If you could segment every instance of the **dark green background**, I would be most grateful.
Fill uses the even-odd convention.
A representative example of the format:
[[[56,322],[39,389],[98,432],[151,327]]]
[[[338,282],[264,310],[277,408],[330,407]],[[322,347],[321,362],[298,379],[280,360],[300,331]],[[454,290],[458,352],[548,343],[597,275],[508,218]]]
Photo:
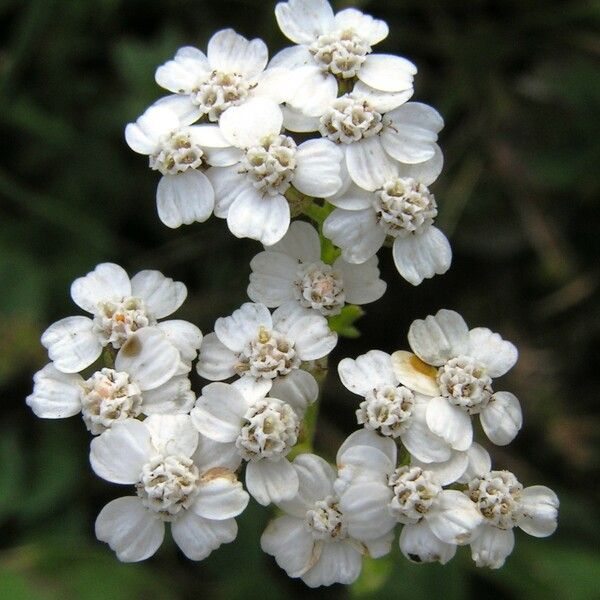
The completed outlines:
[[[387,252],[382,252],[382,270],[390,290],[359,323],[362,338],[340,342],[331,362],[375,348],[391,351],[403,347],[409,322],[444,307],[459,310],[471,326],[488,326],[518,344],[521,360],[500,385],[519,394],[523,407],[526,427],[508,448],[491,448],[496,465],[514,470],[525,485],[547,484],[561,497],[559,528],[554,537],[540,541],[518,532],[516,550],[502,571],[473,569],[465,549],[448,566],[413,566],[397,556],[365,566],[365,576],[352,590],[337,588],[312,592],[286,577],[258,548],[258,538],[269,512],[253,505],[240,520],[240,538],[199,564],[186,561],[169,541],[153,559],[141,565],[120,565],[106,547],[93,540],[93,520],[104,503],[124,492],[92,476],[87,461],[88,436],[80,420],[44,421],[35,419],[24,403],[34,371],[46,363],[38,335],[52,321],[78,312],[68,296],[69,283],[101,261],[114,260],[132,272],[153,267],[186,282],[191,294],[179,315],[197,323],[207,334],[217,316],[228,314],[245,299],[250,257],[260,249],[256,242],[234,239],[221,219],[169,231],[157,220],[154,197],[158,176],[123,142],[123,127],[162,93],[153,80],[154,69],[184,44],[205,46],[211,32],[226,26],[265,39],[273,51],[287,44],[275,25],[271,2],[178,0],[0,0],[0,140],[0,395],[0,599],[209,598],[219,599],[330,597],[420,599],[505,598],[597,599],[600,579],[598,544],[598,401],[600,358],[598,192],[599,172],[598,3],[533,0],[438,2],[427,0],[336,2],[338,9],[352,4],[388,21],[392,34],[376,49],[404,55],[419,65],[415,99],[436,105],[447,121],[440,141],[447,160],[444,175],[433,188],[440,206],[440,226],[451,238],[455,256],[451,272],[414,288],[399,279]],[[331,458],[342,438],[353,430],[357,399],[329,377],[317,439],[318,451]]]

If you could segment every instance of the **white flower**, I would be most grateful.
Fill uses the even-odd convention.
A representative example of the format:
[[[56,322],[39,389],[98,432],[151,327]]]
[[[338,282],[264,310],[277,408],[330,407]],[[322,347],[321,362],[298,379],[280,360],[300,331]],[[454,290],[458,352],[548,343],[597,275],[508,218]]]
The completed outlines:
[[[290,209],[284,194],[292,186],[307,195],[323,198],[331,196],[339,191],[342,185],[341,172],[342,152],[332,141],[321,139],[309,140],[298,145],[291,137],[281,134],[283,115],[278,105],[269,99],[261,98],[229,110],[221,117],[220,125],[222,133],[227,142],[239,150],[239,157],[233,164],[212,167],[207,173],[215,192],[215,216],[226,219],[231,232],[238,237],[247,237],[259,240],[266,245],[271,245],[279,241],[287,231],[290,223]]]
[[[377,350],[372,350],[356,359],[345,358],[338,364],[338,373],[343,384],[352,392],[365,398],[356,412],[358,423],[366,428],[393,438],[399,438],[410,453],[418,459],[426,463],[447,461],[451,458],[452,450],[448,443],[430,431],[427,425],[425,416],[430,399],[425,395],[414,392],[402,385],[394,372],[390,354]]]
[[[324,108],[337,97],[338,81],[358,79],[357,87],[387,97],[393,108],[406,101],[413,94],[413,77],[417,70],[413,64],[404,58],[385,54],[372,54],[372,47],[388,36],[388,25],[383,21],[374,19],[355,9],[347,9],[334,14],[327,0],[290,0],[277,4],[275,11],[277,21],[283,34],[298,45],[284,49],[272,59],[271,66],[291,68],[296,84],[295,91],[288,100],[289,105],[309,116],[321,115]]]
[[[431,431],[448,442],[454,449],[464,451],[471,446],[473,433],[470,415],[479,414],[483,430],[491,441],[498,445],[506,445],[514,439],[522,424],[522,415],[520,405],[516,397],[508,392],[493,392],[491,379],[504,375],[516,362],[518,354],[515,346],[487,328],[476,328],[469,330],[461,316],[454,311],[442,309],[434,316],[414,321],[409,329],[408,340],[414,354],[402,351],[395,352],[392,357],[395,373],[401,383],[416,392],[431,396],[426,413],[427,424]]]
[[[208,42],[207,54],[194,47],[181,47],[174,58],[158,68],[155,75],[156,82],[162,87],[176,94],[168,98],[168,103],[193,122],[206,115],[210,121],[217,121],[221,115],[231,107],[240,105],[257,96],[267,97],[279,103],[286,99],[289,92],[289,75],[286,69],[281,68],[265,70],[268,59],[268,50],[264,42],[259,39],[248,40],[231,29],[225,29],[214,34]]]
[[[164,522],[171,522],[172,538],[190,560],[202,560],[222,544],[233,541],[237,534],[237,525],[234,518],[244,510],[249,499],[235,475],[236,461],[221,452],[220,446],[199,436],[187,415],[154,415],[144,421],[130,420],[116,425],[92,441],[90,455],[91,465],[97,475],[113,483],[135,485],[136,496],[121,497],[107,504],[98,515],[95,526],[97,538],[109,544],[122,562],[134,562],[143,560],[153,555],[161,544],[164,536]]]
[[[168,103],[160,101],[148,109],[135,123],[129,123],[125,130],[126,142],[136,152],[149,156],[149,167],[162,173],[157,189],[157,207],[160,220],[169,227],[176,228],[184,224],[207,221],[214,207],[214,192],[211,184],[201,169],[209,165],[232,165],[238,160],[238,152],[223,138],[217,125],[193,125],[181,120]]]
[[[294,461],[293,466],[299,480],[298,492],[294,498],[276,505],[287,514],[270,521],[261,538],[261,547],[267,553],[274,556],[277,563],[291,577],[300,578],[310,587],[326,586],[336,583],[350,584],[356,580],[360,574],[363,554],[376,558],[389,553],[392,537],[391,533],[367,541],[356,539],[349,533],[345,515],[339,504],[339,499],[334,489],[335,470],[321,458],[312,454],[300,454]]]
[[[337,488],[340,493],[340,506],[347,518],[349,533],[363,539],[381,535],[392,530],[396,522],[404,523],[404,527],[400,537],[400,548],[407,558],[416,562],[447,561],[454,555],[456,546],[469,543],[482,520],[481,516],[471,503],[465,501],[464,493],[454,490],[444,490],[442,486],[454,482],[461,470],[447,469],[432,471],[414,465],[395,468],[395,449],[392,440],[378,437],[372,430],[353,433],[338,451],[337,461],[340,472]],[[460,466],[464,472],[465,462]]]
[[[297,441],[301,419],[308,402],[290,396],[289,402],[277,398],[267,397],[254,387],[245,385],[242,380],[235,384],[215,383],[205,386],[191,414],[194,426],[205,436],[220,443],[227,455],[237,453],[239,460],[247,460],[245,480],[247,489],[254,498],[263,505],[291,498],[298,491],[298,478],[286,456]]]
[[[116,355],[114,368],[104,368],[93,373],[86,381],[80,374],[61,373],[52,362],[35,374],[33,393],[25,400],[38,417],[55,419],[69,417],[81,412],[84,421],[89,431],[96,436],[118,422],[136,417],[142,414],[148,415],[156,413],[187,413],[196,399],[186,375],[179,375],[180,357],[177,349],[158,328],[146,327],[133,334]]]
[[[476,473],[468,483],[468,489],[464,492],[472,501],[484,518],[471,545],[471,555],[477,566],[495,569],[502,567],[507,556],[512,552],[514,545],[514,527],[518,527],[530,535],[537,537],[546,537],[554,533],[557,526],[557,517],[559,501],[555,493],[547,487],[538,485],[524,488],[512,473],[506,470],[498,471],[490,470],[489,455],[481,448],[471,462],[472,468]]]
[[[201,330],[186,321],[172,320],[158,323],[158,319],[168,316],[180,307],[188,294],[184,283],[174,281],[157,271],[147,270],[137,273],[131,280],[123,268],[113,263],[102,263],[84,277],[76,279],[71,286],[71,297],[80,308],[92,314],[93,318],[82,316],[67,317],[51,325],[42,335],[41,342],[47,349],[56,369],[65,373],[79,372],[92,364],[101,354],[102,348],[110,344],[115,349],[121,348],[134,332],[149,326],[156,326],[163,331],[169,340],[181,353],[181,373],[189,371],[202,339]]]
[[[327,217],[323,227],[324,234],[341,248],[343,258],[349,262],[361,264],[373,257],[382,246],[387,237],[393,238],[393,256],[395,264],[401,276],[413,285],[418,285],[426,278],[445,273],[450,268],[452,253],[447,237],[433,224],[437,214],[437,203],[427,186],[435,180],[441,171],[443,159],[438,148],[433,158],[423,163],[414,165],[395,164],[391,170],[394,174],[390,176],[381,171],[375,192],[368,192],[353,184],[342,193],[327,200],[337,208]]]
[[[301,221],[294,221],[281,241],[255,256],[250,263],[252,271],[247,295],[255,302],[260,302],[271,308],[280,306],[290,301],[299,303],[302,307],[312,309],[325,316],[338,315],[346,303],[365,304],[379,299],[385,291],[386,285],[379,277],[378,262],[376,256],[362,265],[352,265],[339,257],[331,266],[320,260],[320,242],[318,233],[312,225]]]
[[[204,378],[215,381],[222,380],[237,375],[266,395],[271,390],[276,397],[295,395],[312,400],[316,399],[318,387],[313,376],[301,368],[301,362],[320,358],[330,353],[337,343],[337,334],[331,331],[324,317],[290,302],[279,307],[273,314],[262,304],[245,303],[229,317],[217,319],[214,333],[209,334],[203,341],[197,366],[198,373]]]

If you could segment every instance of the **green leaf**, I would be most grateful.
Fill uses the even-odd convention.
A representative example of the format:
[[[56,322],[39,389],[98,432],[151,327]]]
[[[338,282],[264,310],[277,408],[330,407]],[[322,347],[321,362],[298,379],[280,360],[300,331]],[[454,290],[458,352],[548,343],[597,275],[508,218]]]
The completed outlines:
[[[356,338],[360,336],[360,331],[355,327],[354,323],[365,314],[361,307],[355,305],[349,304],[344,307],[339,315],[331,316],[328,320],[330,329],[338,333],[340,336],[350,338]]]

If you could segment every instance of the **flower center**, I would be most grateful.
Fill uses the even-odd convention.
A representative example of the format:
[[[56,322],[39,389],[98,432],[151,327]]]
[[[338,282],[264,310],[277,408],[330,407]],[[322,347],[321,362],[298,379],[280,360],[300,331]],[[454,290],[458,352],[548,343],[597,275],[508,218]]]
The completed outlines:
[[[365,101],[347,94],[336,99],[320,119],[319,131],[324,136],[335,142],[349,144],[377,134],[383,129],[382,115],[376,111]]]
[[[151,155],[149,160],[151,168],[160,172],[164,175],[172,175],[184,172],[189,169],[198,169],[203,163],[203,157],[204,153],[201,147],[194,143],[189,132],[185,129],[182,129],[165,136],[161,142],[161,147],[155,154]]]
[[[309,46],[309,50],[317,63],[323,70],[346,79],[356,76],[367,56],[372,50],[369,44],[351,30],[345,30],[321,35]]]
[[[305,517],[305,523],[315,539],[319,540],[338,541],[347,537],[347,528],[343,519],[343,515],[338,507],[338,498],[334,496],[329,496],[322,500],[316,502],[313,508],[307,511]]]
[[[225,73],[217,71],[213,71],[210,75],[207,80],[200,84],[196,90],[195,89],[191,96],[192,103],[199,107],[203,114],[207,115],[210,121],[217,121],[223,112],[227,109],[232,106],[238,105],[246,99],[251,88],[251,84],[247,82],[243,76],[235,73]]]
[[[468,488],[465,492],[478,507],[483,516],[493,525],[501,529],[511,529],[517,520],[515,513],[523,487],[513,474],[508,471],[492,471],[480,478],[475,478],[469,483]]]
[[[154,512],[164,521],[171,521],[183,509],[190,508],[197,494],[200,477],[199,471],[190,458],[180,455],[156,456],[144,465],[140,479],[136,486],[137,493],[145,507]]]
[[[120,348],[127,340],[132,333],[143,327],[156,324],[156,320],[150,317],[142,300],[134,297],[127,297],[118,302],[107,301],[98,303],[98,308],[93,320],[93,330],[102,340],[103,345],[112,344],[114,348]]]
[[[261,325],[257,336],[248,344],[239,357],[239,361],[235,368],[239,375],[249,374],[254,377],[271,379],[288,374],[294,369],[298,368],[301,362],[292,343],[288,340],[286,336],[276,331],[270,331]]]
[[[411,178],[401,178],[395,177],[387,182],[381,190],[376,192],[373,204],[380,226],[384,228],[387,234],[396,237],[406,237],[412,234],[419,234],[432,224],[437,214],[437,204],[434,197],[429,191],[427,187]]]
[[[100,371],[96,372],[83,384],[81,393],[82,411],[82,417],[89,431],[94,435],[98,435],[112,426],[114,422],[136,417],[140,414],[142,401],[141,391],[136,383],[131,382],[128,374],[124,372],[118,372],[113,369],[104,368]]]
[[[343,280],[341,272],[322,262],[317,262],[301,266],[294,282],[294,293],[302,306],[316,310],[326,316],[339,314],[345,303],[345,293],[343,287]]]
[[[300,422],[295,412],[289,404],[277,399],[265,398],[256,402],[247,412],[244,417],[246,423],[242,428],[235,445],[246,460],[257,460],[265,458],[278,458],[286,455],[296,443],[299,430]]]
[[[374,389],[368,392],[356,413],[358,424],[362,424],[368,429],[379,431],[384,435],[396,438],[407,430],[410,425],[410,419],[414,406],[414,393],[404,386],[397,387],[387,386],[382,388]]]
[[[242,162],[241,172],[247,173],[256,189],[270,195],[283,194],[289,187],[296,165],[296,144],[292,138],[284,135],[278,135],[265,139],[261,145],[249,148]]]
[[[401,523],[408,524],[417,522],[428,512],[437,496],[442,490],[441,486],[432,481],[430,473],[418,467],[403,466],[397,469],[389,478],[389,485],[393,490],[394,496],[389,506],[390,511]]]
[[[472,358],[467,356],[460,356],[450,360],[438,370],[437,380],[442,396],[446,397],[451,403],[465,409],[471,414],[476,414],[487,405],[493,392],[491,386],[492,381],[485,371],[484,367]]]

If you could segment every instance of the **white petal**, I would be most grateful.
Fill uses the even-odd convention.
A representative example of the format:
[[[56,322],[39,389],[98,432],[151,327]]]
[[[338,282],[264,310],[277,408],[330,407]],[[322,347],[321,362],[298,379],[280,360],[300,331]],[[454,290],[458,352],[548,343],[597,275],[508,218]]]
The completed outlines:
[[[521,529],[530,535],[537,537],[546,537],[552,534],[556,530],[557,524],[557,517],[559,505],[559,500],[556,494],[550,489],[545,486],[536,485],[525,488],[521,494],[519,506],[520,519],[517,524]]]
[[[259,302],[268,307],[276,307],[287,301],[295,301],[293,282],[298,270],[298,261],[284,253],[272,251],[273,246],[269,251],[261,252],[251,260],[250,265],[252,272],[250,276],[250,284],[247,291],[249,298],[254,302]]]
[[[396,466],[397,456],[397,449],[395,443],[390,438],[379,436],[375,432],[365,429],[361,429],[356,431],[346,438],[337,452],[336,461],[338,469],[342,469],[347,464],[346,459],[350,460],[350,455],[346,456],[346,452],[353,448],[365,446],[371,447],[379,451],[387,458],[389,462],[381,461],[379,471],[384,472],[388,465]]]
[[[390,532],[396,524],[396,518],[389,512],[388,507],[393,495],[392,491],[387,484],[379,482],[362,482],[350,486],[341,496],[339,505],[344,516],[344,520],[347,525],[349,535],[361,541],[376,539]]]
[[[138,482],[144,465],[154,453],[149,429],[140,421],[133,419],[129,419],[122,422],[115,423],[111,428],[92,440],[90,448],[90,461],[92,468],[97,475],[112,483],[131,484]]]
[[[234,381],[231,385],[240,392],[249,406],[262,399],[267,395],[272,387],[273,381],[270,379],[260,378],[256,379],[248,374],[244,375]]]
[[[452,450],[449,444],[442,438],[432,432],[428,426],[426,419],[427,409],[429,402],[425,397],[416,395],[413,411],[411,418],[409,428],[400,437],[407,450],[417,459],[425,463],[440,463],[449,460],[452,455]]]
[[[337,96],[338,87],[337,82],[334,76],[321,70],[319,66],[309,65],[294,70],[295,88],[288,101],[288,105],[297,110],[310,117],[319,117],[325,113]]]
[[[341,496],[350,488],[358,484],[369,483],[377,483],[387,486],[388,478],[394,470],[396,465],[390,461],[389,457],[385,453],[374,447],[365,445],[366,446],[353,446],[346,449],[338,458],[338,477],[335,482],[334,487],[337,494]]]
[[[79,375],[62,373],[55,368],[54,364],[50,363],[34,375],[34,385],[33,392],[26,399],[27,405],[31,408],[35,415],[41,418],[66,418],[81,412],[81,385],[84,381]]]
[[[359,210],[369,208],[372,206],[374,198],[373,193],[362,189],[352,182],[350,184],[344,191],[328,199],[329,203],[336,207],[348,210]]]
[[[493,332],[486,328],[479,327],[469,330],[469,338],[468,355],[474,358],[485,366],[488,375],[493,378],[502,376],[512,368],[518,359],[518,352],[515,346],[511,343],[502,339],[499,334]]]
[[[149,312],[154,318],[159,319],[169,315],[177,310],[184,301],[187,296],[187,287],[181,282],[177,282],[170,278],[164,276],[161,272],[153,270],[145,270],[138,273],[132,278],[131,283],[132,295],[141,298],[144,302]]]
[[[308,116],[301,112],[301,110],[293,108],[290,106],[286,105],[281,107],[284,119],[283,124],[285,129],[294,132],[304,133],[316,131],[319,129],[320,121],[318,116]]]
[[[175,93],[189,93],[209,74],[211,70],[206,57],[203,52],[193,47],[181,47],[173,59],[158,67],[155,74],[156,83],[160,86]]]
[[[266,553],[275,557],[277,564],[291,577],[299,577],[315,564],[320,555],[321,545],[316,543],[310,532],[306,530],[303,519],[292,517],[285,515],[271,520],[262,535],[260,541],[262,550]]]
[[[392,362],[395,374],[402,385],[404,385],[410,389],[426,396],[438,396],[440,392],[436,379],[437,375],[437,369],[428,364],[424,363],[420,358],[411,352],[403,351],[397,351],[392,354]]]
[[[404,90],[396,92],[385,92],[371,87],[361,81],[357,81],[353,89],[352,96],[366,100],[371,107],[376,111],[380,113],[386,113],[393,110],[408,101],[412,96],[414,92],[412,86]]]
[[[389,554],[394,538],[394,531],[392,530],[387,534],[376,539],[363,542],[363,545],[366,550],[367,555],[372,558],[379,558]]]
[[[475,477],[480,477],[490,472],[492,464],[490,456],[486,449],[475,441],[467,451],[468,463],[465,471],[458,481],[460,483],[468,483]]]
[[[287,233],[279,242],[269,247],[270,251],[283,253],[299,261],[307,263],[319,261],[320,257],[320,242],[318,233],[312,225],[303,221],[295,221],[291,223]]]
[[[148,108],[143,115],[140,116],[135,123],[130,123],[126,126],[125,133],[126,142],[135,152],[148,155],[151,154],[158,148],[160,140],[164,135],[178,129],[181,125],[180,121],[176,113],[167,107],[159,104]]]
[[[94,314],[98,311],[98,303],[106,301],[118,302],[131,295],[131,283],[126,271],[121,267],[113,263],[103,263],[98,265],[84,277],[77,278],[71,285],[71,296],[73,300],[79,307],[88,312]]]
[[[249,501],[249,495],[245,491],[233,472],[222,468],[216,468],[211,471],[202,473],[201,480],[199,485],[197,498],[192,508],[196,514],[207,519],[222,520],[237,516],[244,511]]]
[[[279,502],[278,507],[286,513],[304,520],[307,510],[313,507],[316,502],[325,498],[333,493],[336,474],[332,466],[319,456],[307,453],[298,455],[293,462],[293,466],[298,476],[299,483],[297,494],[290,500]]]
[[[428,186],[437,180],[443,168],[444,160],[442,152],[438,145],[434,143],[434,155],[429,159],[420,163],[412,164],[398,163],[397,167],[399,176],[403,178],[412,178]]]
[[[436,110],[425,104],[414,102],[408,102],[386,114],[386,121],[390,123],[382,132],[381,137],[383,145],[387,153],[398,161],[411,164],[423,162],[432,158],[435,153],[435,144],[438,132],[443,128],[443,120]]]
[[[249,342],[257,336],[261,326],[270,331],[273,323],[269,310],[263,305],[248,302],[243,304],[240,308],[234,311],[231,316],[218,318],[215,323],[215,333],[218,337],[220,341],[233,351],[237,352],[241,352]]]
[[[235,374],[235,366],[238,361],[238,355],[225,346],[219,339],[215,333],[210,333],[203,339],[199,354],[199,358],[196,366],[198,374],[206,379],[216,381],[226,379]]]
[[[180,363],[180,354],[176,347],[171,344],[163,332],[155,327],[145,327],[132,334],[119,351],[115,360],[115,369],[119,371],[125,371],[134,379],[142,391],[153,389],[165,383],[175,375]]]
[[[378,225],[374,210],[370,208],[362,210],[353,210],[335,209],[326,219],[323,225],[323,234],[341,249],[343,258],[351,263],[363,263],[376,254],[385,241],[386,234],[383,228]]]
[[[483,517],[469,497],[457,490],[442,490],[438,495],[433,505],[425,517],[433,533],[444,542],[461,545],[471,542],[479,527],[483,522]]]
[[[301,577],[305,584],[312,588],[322,586],[327,586],[335,583],[350,584],[354,582],[360,574],[362,563],[362,556],[359,550],[349,543],[345,543],[325,542],[322,549],[319,559],[315,566],[314,566]]]
[[[171,94],[156,101],[152,106],[166,109],[173,113],[177,116],[179,123],[179,127],[184,127],[192,124],[199,120],[203,114],[199,107],[192,102],[189,95]]]
[[[198,440],[198,446],[192,458],[200,473],[204,473],[213,469],[226,469],[234,473],[238,469],[242,460],[234,443],[220,443],[200,434]]]
[[[275,54],[271,59],[269,63],[269,68],[284,68],[293,70],[306,65],[314,65],[314,58],[306,45],[295,45],[284,48]]]
[[[411,460],[411,465],[417,466],[432,473],[436,481],[443,486],[459,481],[464,474],[468,464],[468,452],[463,452],[453,451],[450,458],[446,461],[442,462],[431,462],[427,463],[420,461],[413,457]]]
[[[401,276],[414,286],[419,285],[423,280],[445,272],[450,268],[452,257],[452,250],[446,237],[440,230],[433,226],[429,226],[425,231],[420,234],[396,238],[393,245],[393,256],[396,267]]]
[[[237,536],[238,528],[234,519],[229,519],[217,521],[203,518],[197,515],[192,511],[187,511],[184,515],[175,520],[171,526],[171,531],[174,541],[189,560],[202,560],[210,555],[212,551],[218,549],[222,544],[233,542]]]
[[[200,433],[216,441],[226,443],[235,441],[240,433],[244,415],[248,409],[248,404],[240,392],[234,387],[229,384],[218,382],[204,387],[195,407],[190,414],[194,425]]]
[[[303,415],[307,407],[316,401],[319,393],[319,387],[313,375],[301,369],[297,369],[285,376],[276,378],[273,383],[270,393],[270,397],[279,399],[289,404],[299,415]]]
[[[184,224],[188,225],[194,222],[205,222],[210,216],[214,206],[214,193],[211,183],[204,173],[196,170],[188,169],[187,171],[173,175],[165,175],[160,179],[157,189],[157,207],[158,215],[162,223],[171,228],[176,228]]]
[[[352,392],[361,396],[365,396],[369,392],[376,388],[381,388],[387,386],[397,387],[398,381],[394,373],[390,355],[384,352],[377,350],[371,350],[365,354],[357,357],[355,360],[348,358],[343,359],[338,365],[338,372],[343,385]]]
[[[284,457],[276,461],[266,460],[251,461],[247,463],[245,476],[246,488],[256,501],[265,506],[271,503],[276,503],[293,498],[298,491],[299,482],[297,473],[290,462]]]
[[[504,530],[489,526],[485,526],[481,528],[481,533],[471,543],[471,554],[476,566],[497,569],[503,566],[506,558],[510,555],[514,547],[514,533],[512,529]]]
[[[430,400],[427,407],[426,418],[427,424],[432,432],[442,438],[453,448],[460,451],[466,451],[472,443],[473,431],[470,416],[464,410],[457,406],[451,404],[447,399],[438,396]]]
[[[233,146],[246,149],[261,144],[262,140],[269,137],[280,133],[283,122],[283,116],[277,103],[267,98],[254,98],[244,104],[230,108],[221,116],[220,123],[221,132],[227,141]]]
[[[406,59],[398,56],[383,54],[372,54],[367,56],[358,73],[358,78],[365,83],[375,89],[387,92],[396,92],[411,89],[413,85],[413,77],[417,71],[415,65]]]
[[[227,218],[230,206],[251,185],[245,174],[239,172],[239,164],[234,165],[225,167],[212,167],[207,170],[206,174],[212,185],[215,196],[215,202],[214,213],[217,218]]]
[[[385,150],[380,136],[372,136],[350,144],[346,148],[346,165],[351,178],[357,185],[366,190],[373,191],[383,186],[385,182],[397,174],[397,166],[388,155]]]
[[[199,125],[195,125],[187,128],[187,132],[189,133],[191,138],[194,143],[202,147],[224,149],[230,148],[230,145],[223,135],[219,126],[212,124],[203,124]]]
[[[198,444],[198,432],[192,423],[190,416],[186,414],[174,415],[168,414],[160,415],[156,414],[147,418],[144,423],[150,432],[152,445],[162,455],[175,454],[191,457],[194,453]]]
[[[98,540],[108,543],[111,549],[116,552],[117,558],[123,562],[136,562],[144,560],[153,555],[160,546],[164,537],[164,524],[144,507],[138,497],[122,497],[108,503],[100,512],[95,523],[95,533]]]
[[[295,86],[294,74],[290,69],[279,67],[275,68],[270,68],[261,73],[255,86],[249,92],[251,98],[262,97],[267,98],[278,104],[288,101],[292,94]]]
[[[187,363],[191,363],[196,357],[202,342],[202,334],[199,328],[187,321],[181,320],[169,320],[159,323],[157,326],[165,335],[169,342],[175,346],[180,353],[182,360]]]
[[[264,70],[268,60],[268,50],[264,42],[257,38],[250,41],[231,29],[225,29],[214,34],[208,42],[207,55],[211,69],[227,73],[234,73],[250,77],[257,75]]]
[[[215,167],[228,167],[236,165],[243,160],[245,154],[243,150],[233,147],[229,147],[225,148],[204,148],[204,156],[208,165]],[[219,202],[219,198],[217,196],[217,204],[221,207],[223,203]],[[220,214],[216,216],[222,217],[223,215]],[[235,171],[237,174],[237,166]]]
[[[426,363],[431,365],[440,366],[450,359],[467,352],[468,348],[468,328],[462,317],[453,310],[442,309],[437,312],[435,316],[431,315],[422,320],[416,320],[411,324],[408,334],[409,344],[417,356]]]
[[[346,262],[342,257],[338,258],[334,264],[334,268],[338,269],[342,272],[343,285],[346,296],[346,302],[354,304],[365,304],[376,301],[384,295],[387,285],[384,281],[380,279],[380,274],[377,257],[373,256],[365,262],[361,264],[353,264]]]
[[[154,389],[143,392],[142,412],[147,415],[156,414],[177,414],[188,413],[194,404],[196,399],[195,393],[191,390],[191,383],[187,376],[182,375],[174,377],[162,385]]]
[[[445,564],[454,557],[456,550],[456,545],[443,542],[433,534],[426,520],[421,520],[418,524],[405,525],[402,530],[399,541],[400,548],[405,557],[413,562],[420,563],[440,562],[441,564]]]
[[[337,13],[334,20],[336,29],[344,30],[350,29],[357,35],[364,40],[370,45],[375,45],[387,37],[389,30],[385,21],[377,19],[363,13],[359,10],[352,8],[348,8]]]
[[[294,345],[300,359],[306,361],[318,359],[330,353],[337,343],[337,333],[331,331],[326,318],[300,306],[296,303],[289,302],[279,307],[273,314],[273,325],[276,330],[285,334]]]
[[[90,365],[101,355],[102,345],[93,330],[93,323],[91,319],[81,316],[63,318],[49,326],[42,335],[41,342],[48,350],[49,356],[58,370],[67,373],[73,373],[81,371]]]
[[[281,2],[276,5],[275,12],[278,25],[286,37],[297,44],[309,44],[320,35],[329,31],[334,18],[333,11],[326,0],[290,0],[286,2]]]
[[[270,246],[281,240],[289,228],[290,220],[290,210],[288,202],[282,195],[268,196],[261,196],[259,192],[253,188],[245,188],[229,208],[227,219],[229,229],[238,238],[246,237],[260,241],[266,246]]]
[[[511,392],[496,392],[491,398],[489,402],[481,411],[480,418],[483,429],[489,439],[495,444],[503,446],[509,444],[516,436],[522,425],[522,413],[519,401]]]
[[[337,145],[326,139],[307,140],[298,147],[296,157],[297,163],[292,182],[293,186],[304,194],[319,198],[327,198],[338,192],[343,184],[340,175],[341,163],[344,155]]]

